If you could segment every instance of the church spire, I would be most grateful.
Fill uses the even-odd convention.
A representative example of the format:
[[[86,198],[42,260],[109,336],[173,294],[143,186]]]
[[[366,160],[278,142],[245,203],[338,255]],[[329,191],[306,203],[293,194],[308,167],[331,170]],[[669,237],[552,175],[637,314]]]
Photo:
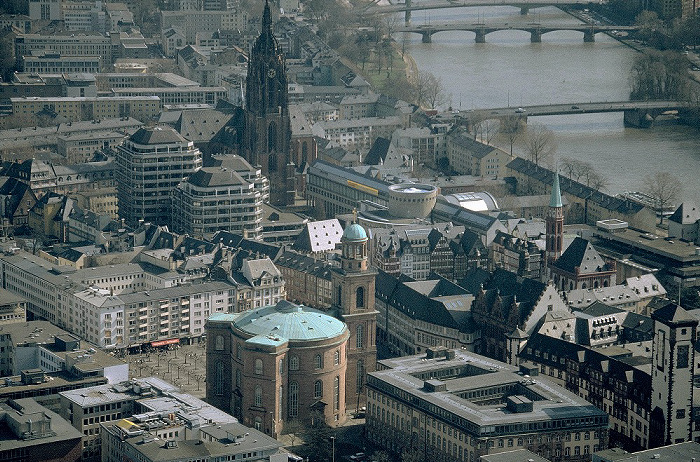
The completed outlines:
[[[272,27],[271,13],[268,0],[265,0],[265,4],[263,12],[262,25],[262,31],[263,33],[269,31],[271,31]]]
[[[549,207],[562,207],[562,202],[560,188],[559,177],[557,171],[554,174],[554,180],[551,193]]]

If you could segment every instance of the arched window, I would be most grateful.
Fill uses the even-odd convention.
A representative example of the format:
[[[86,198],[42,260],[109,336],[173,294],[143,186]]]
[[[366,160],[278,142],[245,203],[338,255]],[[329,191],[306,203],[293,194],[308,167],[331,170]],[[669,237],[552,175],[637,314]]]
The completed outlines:
[[[364,347],[364,324],[360,324],[356,326],[356,347],[359,349]]]
[[[340,363],[340,354],[338,350],[337,349],[334,353],[334,365],[339,365]]]
[[[224,366],[223,362],[218,362],[216,365],[215,375],[214,388],[214,394],[219,396],[223,395],[224,391]]]
[[[295,371],[299,369],[299,359],[297,356],[293,356],[290,358],[289,365],[289,369]]]
[[[262,389],[260,386],[256,386],[254,394],[255,393],[254,397],[255,401],[255,406],[261,407],[262,405]]]
[[[302,144],[301,151],[302,159],[301,159],[304,164],[307,160],[308,154],[308,146],[306,141],[305,140]]]
[[[587,284],[585,283],[583,283],[581,288],[584,289],[588,288],[587,287]]]
[[[594,288],[598,288],[599,287],[599,283],[598,281],[594,281]]]
[[[357,372],[356,381],[357,379],[356,385],[358,394],[360,393],[363,387],[364,383],[364,373],[365,375],[364,363],[362,359],[361,359],[357,361]]]
[[[338,375],[334,379],[334,388],[333,407],[334,411],[338,411],[340,408],[340,380]]]
[[[269,155],[268,160],[268,171],[271,172],[276,172],[277,170],[277,157],[275,153],[273,153]]]
[[[323,367],[323,359],[321,355],[319,354],[318,353],[315,357],[315,368],[318,369],[322,369]]]
[[[279,392],[278,413],[278,420],[282,421],[283,417],[283,387],[281,384],[279,387]]]
[[[262,375],[263,373],[263,361],[260,359],[256,359],[255,362],[254,372],[258,375]]]
[[[289,396],[288,400],[289,410],[289,417],[293,418],[298,416],[298,392],[299,388],[297,382],[292,382],[289,386]]]
[[[358,287],[356,291],[356,307],[359,308],[363,308],[365,305],[365,300],[364,287]]]
[[[217,335],[215,338],[215,350],[220,351],[224,349],[224,337],[221,335]]]
[[[268,127],[267,138],[267,144],[268,152],[277,151],[277,130],[276,125],[273,121]]]
[[[323,394],[323,385],[322,381],[318,380],[314,383],[314,399],[318,399],[322,398]]]

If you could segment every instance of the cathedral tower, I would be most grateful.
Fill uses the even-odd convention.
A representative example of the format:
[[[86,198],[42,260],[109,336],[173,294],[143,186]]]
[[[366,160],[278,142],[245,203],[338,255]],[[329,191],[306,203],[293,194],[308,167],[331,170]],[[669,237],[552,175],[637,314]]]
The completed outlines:
[[[346,380],[346,405],[350,408],[365,404],[365,388],[366,374],[376,370],[376,319],[378,313],[375,308],[375,279],[377,272],[368,265],[368,238],[363,228],[356,222],[346,228],[341,239],[342,252],[341,267],[332,273],[332,285],[335,291],[335,306],[339,318],[347,324],[350,335],[348,350]]]
[[[246,87],[245,127],[242,150],[243,156],[253,165],[260,165],[263,173],[270,180],[270,202],[279,205],[293,204],[295,187],[294,180],[294,165],[290,159],[291,128],[288,107],[288,90],[284,55],[272,31],[272,22],[269,4],[266,0],[263,12],[261,35],[256,39],[250,54]]]

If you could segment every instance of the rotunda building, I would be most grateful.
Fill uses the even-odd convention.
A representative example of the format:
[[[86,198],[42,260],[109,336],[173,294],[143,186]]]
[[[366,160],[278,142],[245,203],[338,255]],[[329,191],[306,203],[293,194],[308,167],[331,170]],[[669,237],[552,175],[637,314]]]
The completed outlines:
[[[335,426],[346,421],[346,375],[349,332],[345,323],[320,311],[286,301],[240,313],[214,314],[206,323],[207,343],[207,399],[213,405],[237,417],[242,423],[276,437],[287,422],[294,420],[310,423],[316,419],[323,419],[328,425]]]

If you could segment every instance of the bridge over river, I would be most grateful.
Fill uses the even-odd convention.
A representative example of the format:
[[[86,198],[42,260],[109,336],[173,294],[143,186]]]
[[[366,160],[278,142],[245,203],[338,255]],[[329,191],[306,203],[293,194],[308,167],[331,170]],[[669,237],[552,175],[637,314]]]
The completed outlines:
[[[542,35],[549,32],[561,30],[583,31],[584,42],[595,42],[595,34],[603,32],[634,31],[638,30],[639,26],[613,26],[589,24],[563,24],[515,23],[492,24],[478,23],[451,22],[442,24],[427,24],[416,26],[407,26],[396,28],[394,32],[405,32],[421,34],[423,43],[430,43],[435,33],[446,31],[466,31],[475,32],[475,43],[485,43],[487,34],[503,30],[521,30],[531,33],[531,42],[536,43],[541,42]]]
[[[442,0],[413,3],[412,0],[405,0],[405,3],[399,3],[387,5],[372,5],[363,9],[360,14],[369,16],[377,14],[388,14],[392,13],[405,12],[405,20],[406,24],[410,24],[411,14],[412,11],[453,8],[488,6],[512,6],[520,8],[522,15],[527,14],[530,9],[551,6],[587,5],[593,3],[589,0],[482,0],[469,0],[447,1]]]
[[[478,109],[466,111],[455,111],[450,114],[443,114],[442,117],[460,119],[465,125],[470,125],[477,121],[488,119],[503,119],[515,117],[526,123],[528,117],[539,116],[580,114],[615,112],[624,112],[624,121],[626,125],[645,128],[651,126],[655,118],[662,114],[674,111],[681,113],[686,109],[697,108],[697,104],[678,101],[624,101],[622,102],[594,102],[559,104],[537,105],[532,106],[483,109]]]

